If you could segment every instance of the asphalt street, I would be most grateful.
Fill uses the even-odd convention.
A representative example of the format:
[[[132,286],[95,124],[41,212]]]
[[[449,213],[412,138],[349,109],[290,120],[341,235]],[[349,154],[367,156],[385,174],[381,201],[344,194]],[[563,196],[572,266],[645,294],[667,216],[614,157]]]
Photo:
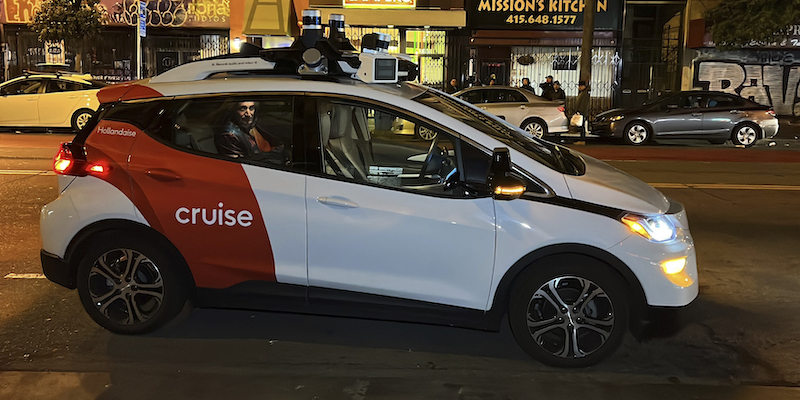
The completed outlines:
[[[767,140],[750,149],[679,142],[639,148],[594,143],[574,147],[642,179],[686,206],[698,252],[700,294],[681,319],[641,343],[629,336],[614,356],[602,364],[582,370],[561,370],[544,366],[527,357],[516,345],[506,324],[499,334],[448,327],[354,319],[229,310],[186,310],[179,322],[146,336],[131,337],[112,334],[95,325],[82,309],[76,293],[40,278],[38,210],[58,195],[55,176],[48,171],[58,142],[70,139],[65,135],[0,135],[0,399],[208,399],[231,398],[298,399],[525,399],[537,398],[636,399],[800,399],[800,290],[800,211],[800,142],[789,135],[772,147]]]

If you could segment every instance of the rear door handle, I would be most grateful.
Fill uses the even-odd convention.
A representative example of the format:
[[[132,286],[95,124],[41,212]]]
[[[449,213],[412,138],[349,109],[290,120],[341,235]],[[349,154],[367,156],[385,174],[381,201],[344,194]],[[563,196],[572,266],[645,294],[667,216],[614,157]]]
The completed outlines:
[[[347,208],[357,208],[358,206],[357,204],[351,201],[345,199],[322,196],[315,199],[320,203],[333,206]]]
[[[177,181],[183,178],[175,172],[167,169],[152,169],[145,172],[147,176],[154,179],[159,181],[166,182]]]
[[[739,110],[732,110],[731,109],[730,114],[738,114],[743,113]]]
[[[520,105],[519,108],[522,109],[526,109],[526,106],[524,105]]]
[[[695,117],[699,117],[703,115],[702,113],[692,113],[691,115]]]

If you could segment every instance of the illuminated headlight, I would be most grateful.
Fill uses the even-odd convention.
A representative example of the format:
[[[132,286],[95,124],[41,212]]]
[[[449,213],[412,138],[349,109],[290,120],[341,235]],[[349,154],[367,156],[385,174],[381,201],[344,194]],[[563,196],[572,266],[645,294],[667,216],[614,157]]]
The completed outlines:
[[[633,214],[627,214],[620,219],[624,224],[628,226],[631,231],[638,234],[652,242],[659,243],[666,242],[675,239],[677,232],[675,225],[670,218],[665,215],[661,215],[645,216]]]
[[[609,120],[613,122],[621,120],[624,118],[624,115],[618,115],[610,118],[611,119]]]

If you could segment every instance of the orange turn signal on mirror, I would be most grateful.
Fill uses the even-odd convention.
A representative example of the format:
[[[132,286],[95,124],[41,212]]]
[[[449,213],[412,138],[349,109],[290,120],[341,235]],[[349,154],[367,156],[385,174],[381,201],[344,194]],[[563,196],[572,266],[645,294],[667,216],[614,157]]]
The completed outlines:
[[[513,186],[509,187],[497,186],[495,189],[495,194],[500,195],[514,196],[523,194],[525,190],[525,186]]]

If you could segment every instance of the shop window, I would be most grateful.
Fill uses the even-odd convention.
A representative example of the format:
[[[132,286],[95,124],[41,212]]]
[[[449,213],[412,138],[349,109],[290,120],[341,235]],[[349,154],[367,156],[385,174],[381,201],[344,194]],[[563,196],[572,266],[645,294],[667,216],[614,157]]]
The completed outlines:
[[[459,178],[456,166],[455,140],[452,136],[398,113],[368,106],[355,105],[320,99],[318,103],[319,125],[325,174],[353,181],[377,184],[382,186],[434,193],[446,193],[448,180]]]

